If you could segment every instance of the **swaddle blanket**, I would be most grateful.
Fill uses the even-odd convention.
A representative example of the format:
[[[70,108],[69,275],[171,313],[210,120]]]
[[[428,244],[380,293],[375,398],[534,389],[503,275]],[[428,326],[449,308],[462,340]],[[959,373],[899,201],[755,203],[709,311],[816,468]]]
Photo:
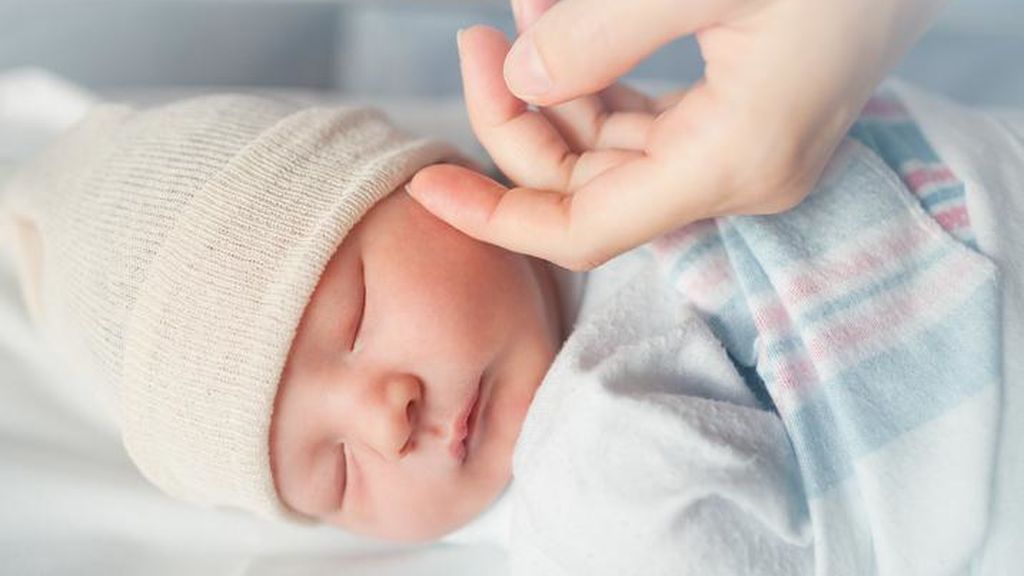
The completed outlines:
[[[537,396],[518,446],[511,541],[514,565],[522,573],[688,574],[954,574],[967,572],[985,534],[997,428],[1001,357],[998,284],[994,264],[975,250],[960,183],[932,152],[895,98],[876,98],[830,164],[815,191],[797,208],[783,215],[727,218],[693,224],[656,240],[641,250],[660,274],[636,274],[611,296],[591,300],[592,315],[584,314]],[[635,287],[651,281],[672,286],[678,299]]]
[[[814,550],[796,463],[780,419],[760,404],[706,324],[663,280],[649,255],[634,250],[589,273],[576,327],[537,392],[520,435],[513,464],[515,478],[506,500],[510,518],[509,550],[510,574],[523,576],[570,575],[642,576],[741,574],[745,575],[804,574],[811,570]]]
[[[832,574],[940,574],[966,568],[984,536],[998,419],[996,407],[1001,364],[997,281],[993,264],[975,250],[961,183],[936,157],[897,99],[882,95],[872,100],[813,195],[794,211],[774,217],[734,218],[696,225],[660,239],[651,246],[674,283],[700,309],[739,364],[753,368],[777,408],[796,452],[815,533],[818,572]]]

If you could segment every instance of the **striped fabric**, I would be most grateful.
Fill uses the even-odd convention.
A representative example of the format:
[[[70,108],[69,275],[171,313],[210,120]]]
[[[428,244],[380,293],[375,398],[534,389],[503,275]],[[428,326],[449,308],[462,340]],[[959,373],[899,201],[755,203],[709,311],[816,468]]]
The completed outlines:
[[[964,185],[936,155],[902,103],[894,95],[880,94],[871,99],[863,110],[859,120],[850,131],[849,136],[856,139],[875,151],[900,178],[908,190],[916,196],[924,209],[938,222],[941,227],[965,244],[977,250],[976,239],[972,233],[966,203]]]
[[[964,454],[922,450],[908,455],[905,445],[912,441],[944,442],[959,408],[982,393],[993,394],[1000,380],[998,294],[995,267],[975,247],[963,185],[935,154],[898,99],[884,94],[873,98],[833,159],[816,190],[798,208],[781,215],[725,218],[694,223],[658,238],[647,245],[666,277],[704,317],[749,382],[782,417],[797,456],[819,545],[830,551],[818,559],[820,573],[915,573],[919,562],[938,562],[955,553],[932,526],[920,531],[921,514],[909,519],[891,500],[912,498],[911,487],[900,482],[907,470],[937,475],[951,466],[985,468],[984,456],[994,450],[986,435],[996,418],[987,401],[974,418],[981,432]],[[948,494],[948,498],[986,499],[988,468],[945,480],[977,493]],[[984,524],[983,507],[949,508],[949,514],[971,516],[964,521]],[[882,553],[887,547],[908,548],[893,556]]]

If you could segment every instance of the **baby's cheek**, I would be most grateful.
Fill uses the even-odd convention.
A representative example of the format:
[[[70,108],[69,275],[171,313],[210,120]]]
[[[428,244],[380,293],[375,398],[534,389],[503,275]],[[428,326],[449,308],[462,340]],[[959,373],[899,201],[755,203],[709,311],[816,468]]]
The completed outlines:
[[[352,532],[389,540],[408,541],[422,541],[436,539],[457,529],[478,516],[501,492],[505,482],[466,470],[454,470],[448,467],[419,466],[414,469],[407,467],[395,467],[388,470],[379,470],[367,480],[375,484],[373,495],[350,508],[346,516],[332,519],[332,523]]]

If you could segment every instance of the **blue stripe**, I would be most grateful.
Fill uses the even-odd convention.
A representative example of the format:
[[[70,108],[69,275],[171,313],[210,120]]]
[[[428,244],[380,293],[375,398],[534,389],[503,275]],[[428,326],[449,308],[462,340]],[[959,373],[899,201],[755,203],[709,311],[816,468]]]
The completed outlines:
[[[675,283],[686,267],[693,265],[698,262],[705,255],[716,248],[720,248],[722,244],[719,234],[714,231],[705,235],[684,252],[680,254],[676,260],[672,263],[669,274],[669,276]]]
[[[959,184],[945,185],[936,189],[921,197],[919,197],[921,205],[932,215],[936,212],[935,207],[940,204],[949,201],[955,201],[962,203],[965,198],[965,191],[963,185]]]
[[[874,230],[889,223],[906,221],[906,204],[917,200],[874,153],[855,153],[850,155],[844,171],[820,183],[818,188],[802,203],[791,211],[771,216],[730,217],[727,221],[741,232],[746,244],[757,246],[760,265],[769,270],[786,270],[795,262],[818,261],[821,255],[832,252],[864,237],[865,231]],[[901,196],[893,186],[898,186],[905,194]]]
[[[804,328],[810,328],[813,324],[825,321],[835,314],[854,307],[868,300],[874,300],[884,296],[885,292],[890,292],[913,281],[940,263],[943,259],[952,255],[954,245],[942,243],[923,254],[919,254],[914,261],[905,263],[896,271],[856,289],[819,304],[798,316]]]
[[[816,497],[851,475],[854,461],[885,446],[906,432],[938,417],[976,393],[999,382],[1001,347],[997,331],[992,330],[992,319],[997,317],[998,293],[993,272],[989,269],[990,278],[945,318],[914,337],[846,370],[834,380],[825,383],[785,422],[801,465],[808,497]]]
[[[774,340],[763,348],[765,356],[780,356],[786,354],[792,353],[802,348],[802,345],[799,336],[787,333],[782,337]]]
[[[879,155],[894,172],[900,173],[902,165],[909,160],[930,164],[939,163],[939,159],[916,124],[911,121],[897,123],[875,124],[868,124],[858,121],[850,130],[849,135],[860,141]]]

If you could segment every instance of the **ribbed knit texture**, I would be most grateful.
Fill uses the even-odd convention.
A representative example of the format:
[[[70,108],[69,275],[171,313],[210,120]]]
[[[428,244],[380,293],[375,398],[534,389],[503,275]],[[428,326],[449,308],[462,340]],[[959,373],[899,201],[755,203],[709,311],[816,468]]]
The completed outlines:
[[[455,151],[442,143],[409,138],[392,127],[375,111],[357,108],[299,108],[254,96],[206,96],[144,111],[113,105],[99,106],[71,132],[13,178],[0,203],[0,221],[20,271],[24,295],[34,318],[62,342],[70,359],[83,363],[104,384],[115,407],[127,451],[145,476],[170,495],[194,502],[237,507],[271,515],[289,514],[276,495],[269,462],[269,428],[279,379],[299,320],[329,258],[351,228],[377,202],[427,164],[457,157]]]

